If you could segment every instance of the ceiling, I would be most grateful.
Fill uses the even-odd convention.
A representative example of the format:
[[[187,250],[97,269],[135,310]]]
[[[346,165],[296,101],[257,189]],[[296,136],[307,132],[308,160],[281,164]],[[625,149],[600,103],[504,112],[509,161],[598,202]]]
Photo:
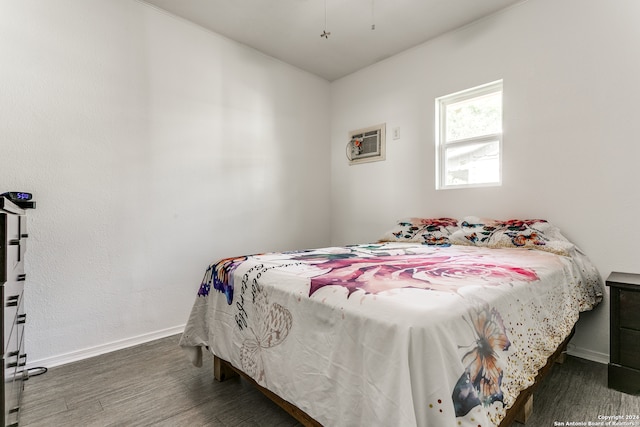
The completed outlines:
[[[278,59],[331,81],[337,79],[450,31],[492,14],[500,10],[527,0],[246,0],[142,0],[148,3]],[[325,31],[332,33],[326,38],[319,36]]]

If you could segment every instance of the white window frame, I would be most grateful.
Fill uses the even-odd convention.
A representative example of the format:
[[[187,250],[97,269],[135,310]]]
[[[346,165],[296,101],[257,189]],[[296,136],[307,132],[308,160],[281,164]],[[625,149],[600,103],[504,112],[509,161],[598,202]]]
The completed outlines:
[[[441,97],[437,98],[435,104],[436,117],[435,121],[436,127],[436,190],[446,189],[502,186],[502,154],[503,150],[502,143],[502,129],[499,133],[489,134],[447,142],[446,137],[447,132],[446,125],[446,109],[448,105],[497,92],[503,93],[503,80],[496,81]],[[498,160],[498,182],[493,182],[468,184],[446,185],[446,149],[453,147],[462,147],[497,140],[499,145]]]

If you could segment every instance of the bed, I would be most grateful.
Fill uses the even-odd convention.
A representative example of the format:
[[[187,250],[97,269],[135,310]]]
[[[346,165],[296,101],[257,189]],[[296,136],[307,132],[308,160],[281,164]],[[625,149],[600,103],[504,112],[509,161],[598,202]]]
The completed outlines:
[[[552,225],[544,220],[491,220],[469,217],[460,220],[445,218],[410,218],[401,220],[376,243],[234,257],[216,261],[207,268],[180,343],[194,365],[202,366],[203,350],[214,354],[217,371],[230,367],[244,375],[306,425],[343,426],[497,426],[514,418],[509,415],[536,383],[536,378],[567,342],[582,311],[591,310],[602,300],[603,282],[590,260]]]

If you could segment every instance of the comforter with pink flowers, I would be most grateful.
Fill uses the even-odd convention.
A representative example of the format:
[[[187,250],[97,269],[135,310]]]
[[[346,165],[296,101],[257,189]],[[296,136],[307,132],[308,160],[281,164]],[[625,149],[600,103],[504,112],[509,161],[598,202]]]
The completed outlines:
[[[203,348],[241,369],[260,384],[290,402],[326,426],[493,426],[499,423],[520,392],[532,384],[539,369],[572,330],[580,312],[593,308],[602,298],[602,280],[589,260],[577,249],[570,257],[539,250],[466,246],[433,246],[408,243],[384,243],[281,253],[271,253],[224,259],[208,266],[180,344],[196,365],[201,365]]]

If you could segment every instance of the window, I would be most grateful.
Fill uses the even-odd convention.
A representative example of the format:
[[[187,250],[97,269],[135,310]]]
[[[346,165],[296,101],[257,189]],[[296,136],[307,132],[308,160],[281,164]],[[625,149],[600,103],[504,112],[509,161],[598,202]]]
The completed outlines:
[[[437,165],[436,189],[443,189],[467,187],[501,185],[502,107],[502,80],[442,97],[436,99],[436,129]]]

